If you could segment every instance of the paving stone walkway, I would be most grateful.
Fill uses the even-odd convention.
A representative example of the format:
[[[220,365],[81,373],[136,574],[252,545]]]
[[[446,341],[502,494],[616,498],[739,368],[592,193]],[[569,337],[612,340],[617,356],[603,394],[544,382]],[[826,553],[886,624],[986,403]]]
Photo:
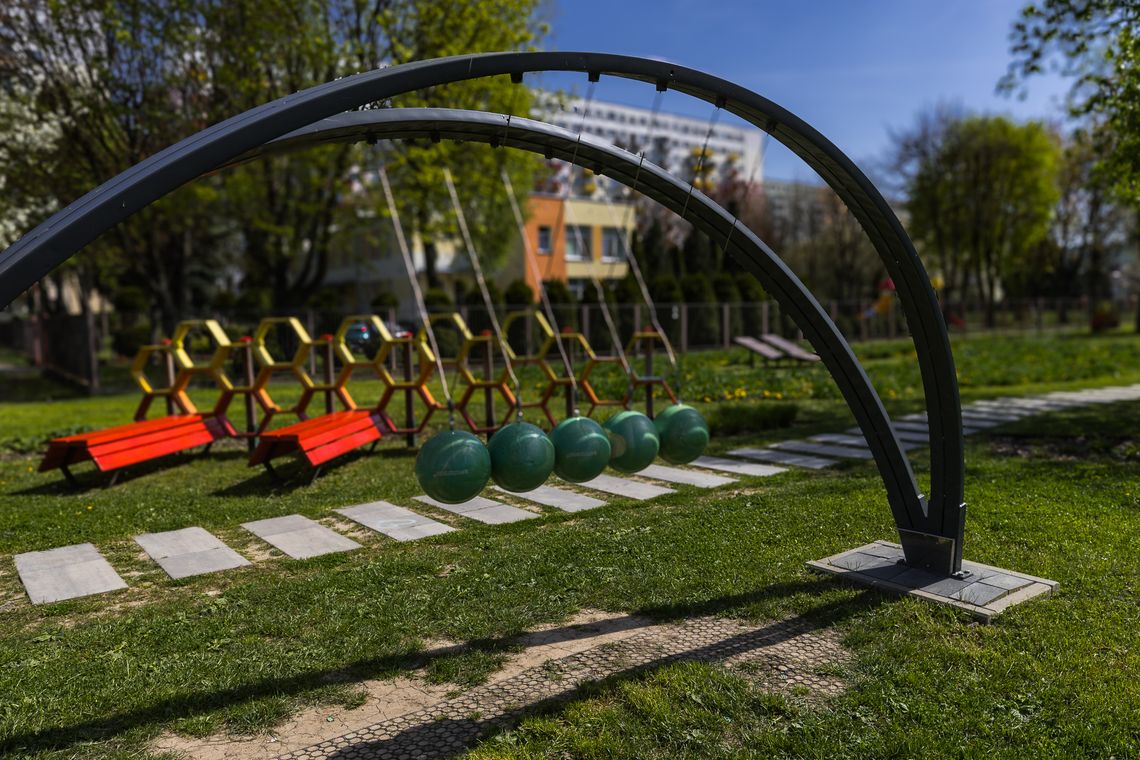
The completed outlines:
[[[779,441],[764,448],[740,448],[729,451],[727,457],[704,456],[683,468],[655,464],[638,473],[639,480],[605,474],[581,487],[630,499],[645,500],[676,492],[672,488],[646,481],[712,489],[737,482],[733,476],[764,477],[785,471],[786,467],[821,469],[837,464],[841,459],[868,459],[872,456],[858,427],[839,434],[820,434],[808,440]],[[33,605],[59,601],[127,588],[127,584],[91,543],[17,554],[13,561]],[[250,562],[201,527],[137,536],[136,541],[173,579],[247,566]],[[968,435],[1031,416],[1080,406],[1140,399],[1139,385],[1050,393],[1042,396],[975,401],[963,407],[964,432]],[[290,557],[300,559],[361,548],[357,542],[300,514],[244,523],[243,527]],[[340,515],[400,542],[446,533],[455,528],[401,506],[379,501],[333,510]],[[489,524],[502,524],[539,517],[538,513],[483,497],[458,505],[445,505],[421,495],[415,500],[462,517]],[[601,507],[607,502],[571,487],[545,486],[526,494],[510,494],[509,498],[570,512]],[[906,415],[892,422],[901,443],[908,449],[926,445],[928,432],[925,412]]]
[[[846,685],[834,675],[828,675],[850,659],[835,630],[814,628],[798,618],[756,625],[703,616],[675,625],[661,626],[620,641],[547,662],[512,677],[472,689],[455,698],[282,756],[277,760],[379,760],[412,758],[435,760],[459,756],[480,736],[513,724],[529,712],[574,698],[583,685],[612,677],[631,675],[670,663],[685,661],[719,663],[741,670],[768,689],[815,699],[840,694]]]

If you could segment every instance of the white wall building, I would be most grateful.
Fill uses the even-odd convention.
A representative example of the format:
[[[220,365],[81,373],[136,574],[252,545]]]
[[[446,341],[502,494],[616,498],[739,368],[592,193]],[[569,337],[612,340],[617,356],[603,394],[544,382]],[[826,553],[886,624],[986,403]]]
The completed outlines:
[[[571,99],[560,105],[554,98],[540,98],[533,114],[535,118],[574,132],[581,132],[607,141],[633,152],[645,151],[647,159],[686,180],[690,178],[693,158],[703,148],[707,136],[710,156],[705,161],[714,168],[710,178],[717,181],[719,168],[730,161],[744,180],[754,176],[757,184],[763,177],[762,133],[758,128],[725,123],[723,115],[709,132],[709,120],[658,112],[655,116],[653,110],[596,100]]]

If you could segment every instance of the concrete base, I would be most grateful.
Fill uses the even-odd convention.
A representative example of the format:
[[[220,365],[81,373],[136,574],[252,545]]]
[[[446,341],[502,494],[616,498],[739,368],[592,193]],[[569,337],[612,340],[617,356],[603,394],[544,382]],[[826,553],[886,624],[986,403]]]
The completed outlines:
[[[900,545],[883,541],[876,542],[816,561],[807,562],[808,567],[819,572],[836,575],[859,584],[896,592],[956,607],[967,611],[986,624],[1007,608],[1043,594],[1050,594],[1059,586],[1057,582],[965,560],[961,567],[970,573],[961,579],[944,577],[899,563],[904,554]]]

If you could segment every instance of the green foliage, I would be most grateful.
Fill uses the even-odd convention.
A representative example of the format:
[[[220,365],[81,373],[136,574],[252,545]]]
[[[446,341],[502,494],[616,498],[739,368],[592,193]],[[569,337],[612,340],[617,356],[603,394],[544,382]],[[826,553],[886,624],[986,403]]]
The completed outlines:
[[[576,329],[578,325],[578,317],[577,300],[565,281],[559,280],[545,280],[543,285],[553,309],[557,323],[555,329],[560,329],[568,327]]]
[[[684,300],[688,305],[688,327],[690,341],[697,345],[714,345],[720,340],[721,309],[717,304],[717,298],[710,279],[703,273],[687,274],[680,282]]]
[[[929,129],[921,121],[916,135],[902,140],[900,150],[912,164],[907,183],[911,233],[924,244],[935,266],[943,270],[947,297],[963,298],[972,282],[991,322],[1002,278],[1013,276],[1024,266],[1035,245],[1044,238],[1058,194],[1056,183],[1059,147],[1042,123],[1017,124],[1002,116],[949,116]]]
[[[504,302],[512,309],[523,308],[528,307],[534,304],[536,299],[536,295],[533,289],[528,285],[526,281],[521,278],[511,281],[508,285],[504,293]]]
[[[1135,106],[1140,98],[1140,4],[1116,0],[1040,0],[1025,5],[1010,37],[1013,60],[999,87],[1006,91],[1024,90],[1033,77],[1044,72],[1051,63],[1058,63],[1057,69],[1074,80],[1069,101],[1070,112],[1077,117],[1089,117],[1102,126],[1098,148],[1100,162],[1120,196],[1135,207],[1140,203],[1140,115]]]
[[[761,401],[757,402],[728,402],[713,406],[707,415],[711,436],[745,434],[774,429],[790,427],[796,418],[799,408],[795,402],[775,401]]]

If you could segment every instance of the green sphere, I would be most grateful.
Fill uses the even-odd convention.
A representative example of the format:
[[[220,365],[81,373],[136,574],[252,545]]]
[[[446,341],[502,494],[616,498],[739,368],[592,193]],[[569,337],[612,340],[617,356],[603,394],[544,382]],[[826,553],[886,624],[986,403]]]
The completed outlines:
[[[675,404],[668,407],[653,420],[660,440],[660,457],[671,464],[686,464],[692,462],[703,454],[710,438],[708,425],[700,413],[692,407],[684,404]]]
[[[575,483],[582,483],[591,480],[601,474],[609,462],[611,454],[610,441],[600,425],[590,418],[577,416],[562,421],[550,432],[550,438],[554,446],[555,454],[554,472],[563,479]]]
[[[487,446],[491,461],[491,476],[495,483],[505,490],[513,492],[525,492],[535,489],[546,481],[555,466],[555,448],[549,437],[537,426],[524,422],[517,422],[503,427],[492,436]]]
[[[656,428],[652,420],[642,413],[633,411],[622,411],[606,420],[603,426],[609,435],[612,450],[610,464],[613,468],[626,473],[632,473],[642,470],[651,464],[657,455],[660,444]]]
[[[422,446],[416,458],[415,470],[416,478],[426,494],[437,501],[449,504],[457,504],[470,500],[480,493],[489,480],[491,471],[491,458],[482,441],[470,433],[463,431],[449,430],[436,434]]]

